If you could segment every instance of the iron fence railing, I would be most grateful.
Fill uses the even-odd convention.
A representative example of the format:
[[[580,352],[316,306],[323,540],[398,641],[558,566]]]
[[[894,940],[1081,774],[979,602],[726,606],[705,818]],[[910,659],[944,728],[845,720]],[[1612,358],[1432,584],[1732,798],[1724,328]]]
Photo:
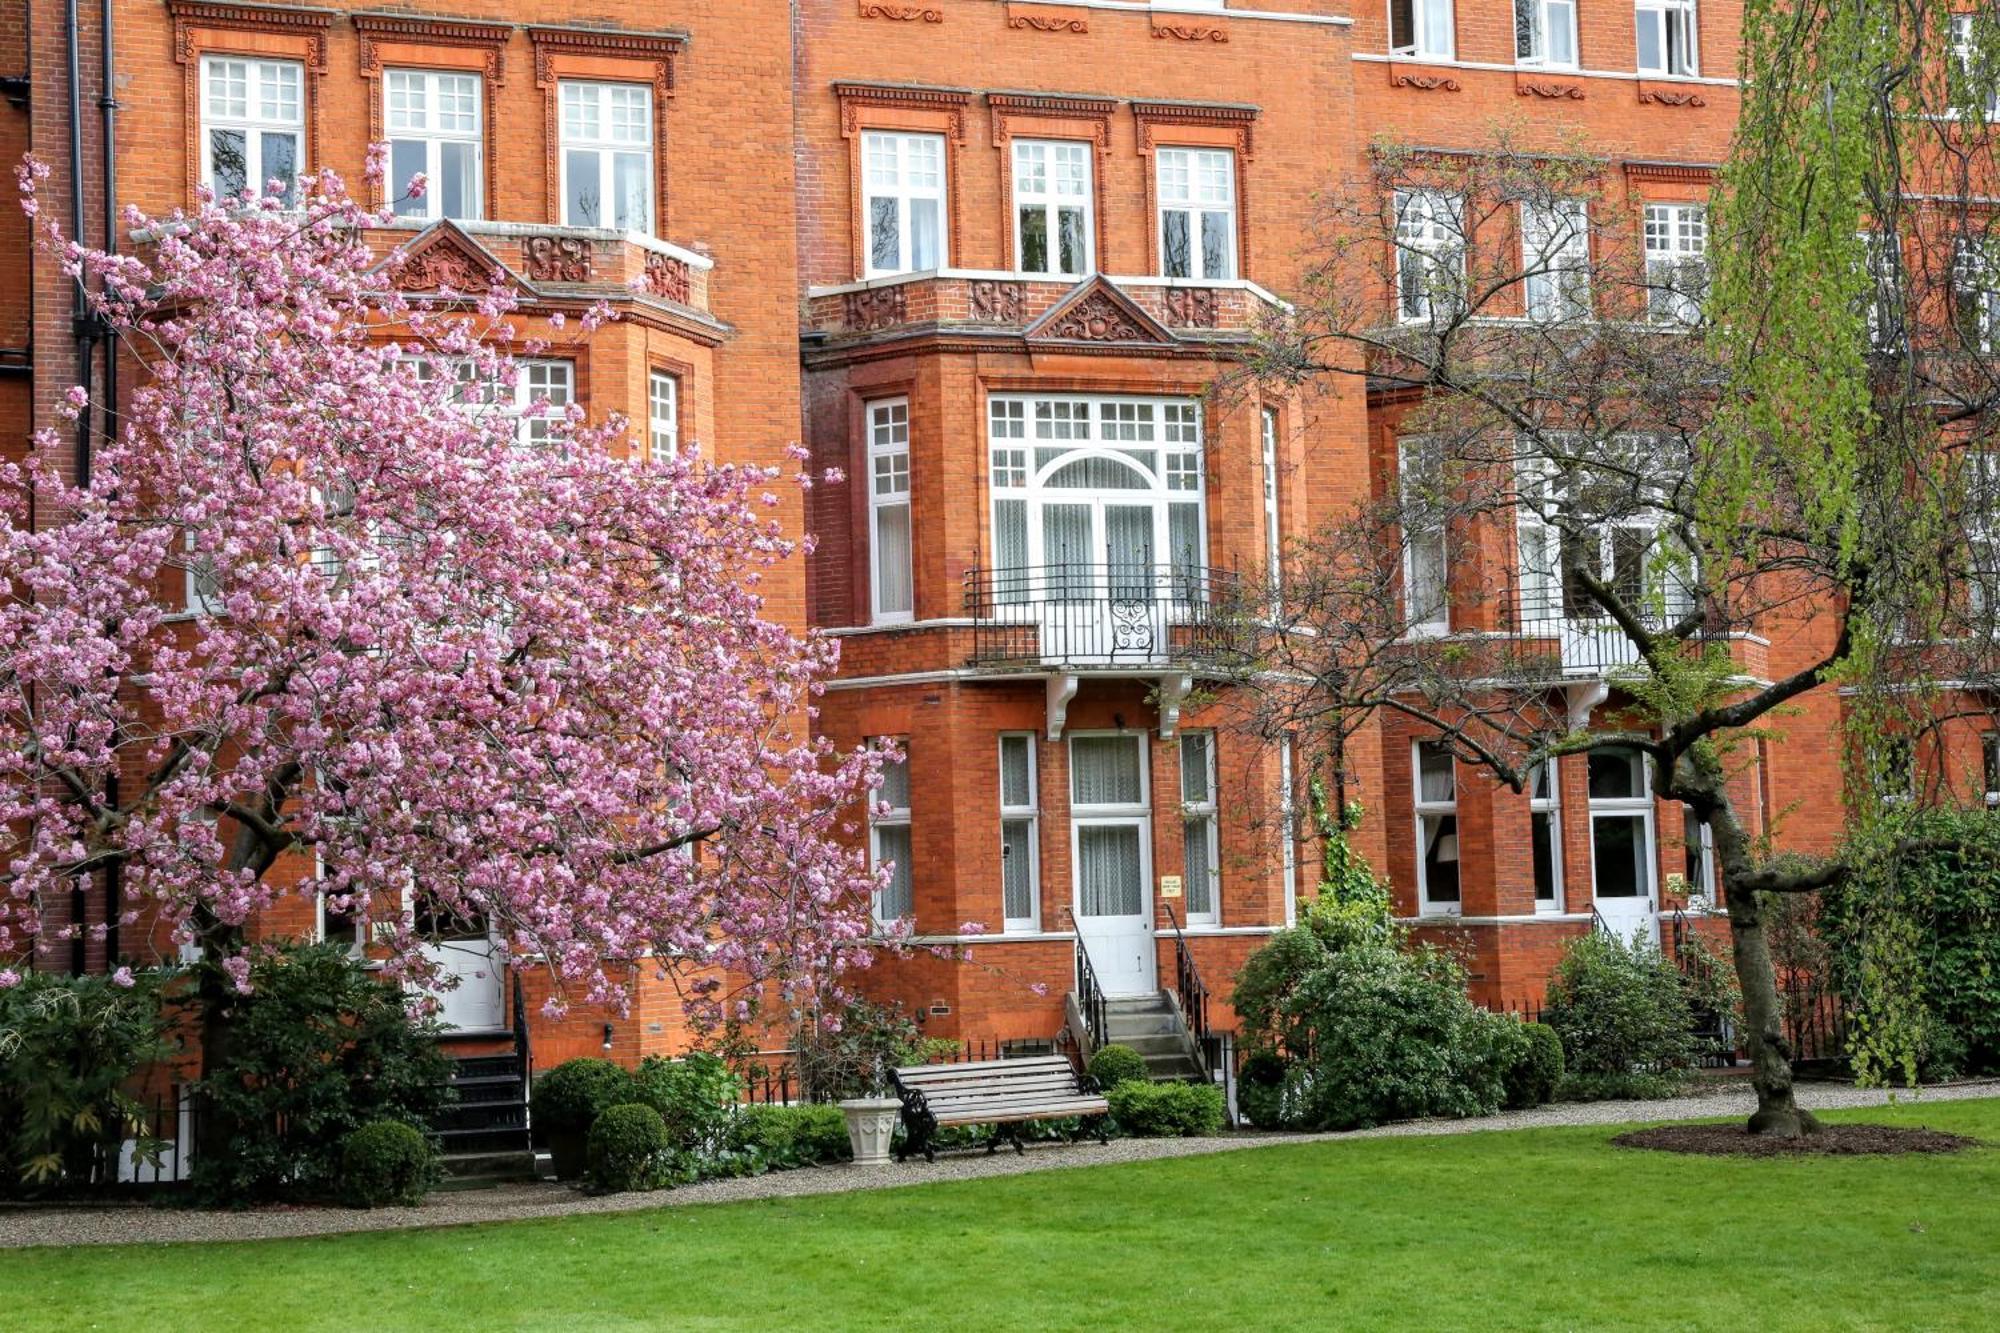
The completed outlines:
[[[972,666],[1168,667],[1220,669],[1244,659],[1248,649],[1246,627],[1237,610],[1242,584],[1237,574],[1198,566],[1138,562],[973,569],[965,575],[965,611],[973,626]]]

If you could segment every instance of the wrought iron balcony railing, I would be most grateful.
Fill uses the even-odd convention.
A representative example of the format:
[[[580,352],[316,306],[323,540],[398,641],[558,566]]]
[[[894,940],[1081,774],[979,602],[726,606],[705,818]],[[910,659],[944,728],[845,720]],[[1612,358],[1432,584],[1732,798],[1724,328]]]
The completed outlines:
[[[1197,566],[1135,562],[973,569],[965,577],[966,612],[973,624],[972,666],[1216,669],[1242,658],[1246,639],[1230,613],[1241,583],[1235,574]]]
[[[1640,666],[1641,660],[1637,648],[1620,626],[1586,593],[1516,588],[1511,598],[1510,615],[1513,629],[1524,638],[1521,666],[1534,673],[1586,678]],[[1644,628],[1663,631],[1685,614],[1687,608],[1672,597],[1663,612],[1655,603],[1657,599],[1633,598],[1647,605],[1641,614]]]

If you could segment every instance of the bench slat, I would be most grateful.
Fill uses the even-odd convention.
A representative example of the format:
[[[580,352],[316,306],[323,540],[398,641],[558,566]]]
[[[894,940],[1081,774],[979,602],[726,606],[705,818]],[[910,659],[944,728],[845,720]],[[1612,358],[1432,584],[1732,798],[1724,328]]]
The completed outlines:
[[[937,1123],[941,1126],[956,1126],[993,1123],[1015,1123],[1023,1121],[1043,1119],[1063,1119],[1107,1113],[1108,1105],[1100,1100],[1095,1102],[1083,1101],[1039,1107],[1012,1108],[976,1116],[954,1117],[938,1116]]]
[[[899,1067],[894,1071],[899,1079],[943,1077],[958,1075],[976,1075],[995,1071],[1008,1072],[1030,1069],[1070,1068],[1069,1060],[1061,1055],[1032,1057],[919,1066]]]

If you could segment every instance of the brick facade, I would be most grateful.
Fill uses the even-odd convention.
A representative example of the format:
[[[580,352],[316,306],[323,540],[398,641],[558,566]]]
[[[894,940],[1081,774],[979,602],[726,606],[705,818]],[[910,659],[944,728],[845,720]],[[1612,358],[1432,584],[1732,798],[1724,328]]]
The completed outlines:
[[[1142,896],[1161,978],[1172,977],[1167,879],[1185,876],[1179,734],[1216,730],[1219,900],[1213,921],[1188,932],[1211,991],[1225,997],[1234,971],[1311,890],[1318,854],[1287,813],[1279,744],[1231,728],[1241,711],[1162,641],[1138,664],[1051,662],[1046,638],[1026,661],[982,658],[984,604],[966,595],[999,564],[987,419],[996,394],[1193,403],[1199,419],[1205,569],[1261,580],[1272,511],[1290,541],[1392,482],[1398,407],[1339,383],[1279,394],[1232,381],[1235,357],[1259,319],[1277,317],[1310,259],[1322,188],[1365,171],[1377,138],[1477,151],[1500,129],[1526,148],[1583,144],[1612,161],[1635,246],[1641,201],[1701,199],[1734,127],[1737,3],[1703,0],[1699,78],[1638,78],[1629,5],[1582,5],[1578,71],[1515,69],[1513,7],[1498,0],[1458,0],[1453,61],[1390,59],[1386,9],[1334,0],[1231,0],[1213,7],[1035,0],[932,0],[924,4],[686,0],[663,6],[452,0],[378,11],[183,0],[115,0],[117,200],[160,212],[189,201],[199,169],[199,67],[204,54],[265,55],[303,66],[307,163],[358,178],[369,139],[381,133],[385,69],[470,71],[482,79],[484,219],[423,243],[481,247],[531,284],[565,288],[529,301],[527,332],[598,285],[629,317],[567,347],[586,406],[645,422],[649,371],[678,377],[682,443],[721,461],[775,463],[795,440],[849,481],[783,499],[779,517],[818,545],[766,584],[776,614],[840,638],[844,661],[818,722],[841,745],[894,736],[909,749],[914,952],[871,969],[864,988],[910,1005],[934,1034],[1005,1039],[1053,1037],[1071,974],[1076,897],[1067,736],[1107,730],[1145,737],[1150,871]],[[1562,768],[1563,895],[1537,914],[1525,798],[1462,768],[1457,782],[1464,894],[1455,919],[1424,917],[1417,902],[1410,729],[1390,721],[1354,739],[1340,782],[1369,811],[1355,843],[1394,884],[1400,911],[1468,955],[1478,996],[1497,1005],[1535,999],[1563,940],[1590,925],[1589,797],[1580,760]],[[654,95],[654,246],[561,232],[555,84],[567,76],[645,85]],[[0,210],[0,404],[13,454],[81,370],[66,285],[46,260],[27,261],[22,219]],[[1740,777],[1746,808],[1801,850],[1824,850],[1839,835],[1843,764],[1832,743],[1838,699],[1806,697]],[[870,277],[864,144],[871,132],[938,136],[941,270]],[[1090,280],[1025,274],[1014,222],[1015,144],[1028,139],[1082,145],[1089,172]],[[55,167],[49,198],[69,197],[66,34],[55,6],[0,4],[0,73],[28,70],[28,86],[0,116],[0,156],[32,149]],[[907,401],[911,609],[906,617],[872,625],[869,409],[889,397]],[[1231,276],[1164,280],[1161,152],[1226,152]],[[1000,735],[1037,737],[1039,912],[1035,930],[1009,935],[1002,906]],[[672,1050],[686,1040],[668,985],[644,975],[629,1019],[583,1010],[537,1027],[542,1056]],[[86,6],[79,37],[87,238],[103,240],[98,8]],[[1804,618],[1740,647],[1753,674],[1781,675],[1817,651],[1824,628]],[[1683,868],[1677,811],[1655,810],[1658,883]],[[1965,735],[1942,766],[1969,784],[1981,738]],[[310,933],[304,904],[265,931]],[[1295,805],[1310,756],[1293,756]],[[1049,622],[1013,622],[1031,645]]]

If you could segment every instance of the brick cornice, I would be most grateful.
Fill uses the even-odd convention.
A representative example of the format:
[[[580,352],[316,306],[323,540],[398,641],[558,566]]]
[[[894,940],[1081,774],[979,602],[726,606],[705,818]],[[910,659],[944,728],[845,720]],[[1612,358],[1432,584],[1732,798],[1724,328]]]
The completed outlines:
[[[382,67],[377,44],[384,40],[424,44],[489,49],[494,53],[487,64],[492,81],[499,84],[504,78],[504,47],[515,29],[513,24],[441,18],[408,13],[362,12],[351,15],[351,22],[361,37],[360,60],[363,76],[378,76]]]
[[[178,30],[191,26],[245,30],[291,32],[318,35],[331,26],[337,11],[312,7],[221,2],[217,0],[167,0],[167,9]],[[184,43],[176,42],[176,60],[184,63],[188,57]]]
[[[1254,155],[1253,129],[1261,109],[1251,104],[1174,101],[1140,101],[1131,102],[1132,110],[1139,127],[1138,150],[1142,155],[1152,151],[1158,126],[1197,126],[1232,130],[1236,136],[1238,149],[1246,159]]]
[[[553,82],[552,59],[556,53],[627,58],[655,62],[662,72],[658,82],[664,95],[671,96],[675,87],[674,60],[687,46],[688,34],[680,30],[638,31],[631,30],[530,24],[525,27],[535,52],[538,85],[547,86]]]
[[[865,106],[939,111],[947,115],[951,136],[955,141],[964,142],[965,110],[972,96],[969,89],[915,84],[836,81],[831,88],[840,105],[843,137],[852,138],[859,129],[858,108]]]
[[[999,111],[1055,117],[1091,118],[1113,114],[1120,102],[1116,97],[1084,94],[1057,94],[995,91],[986,93],[986,99],[991,107]]]
[[[1713,164],[1664,162],[1658,161],[1629,161],[1622,164],[1622,168],[1629,179],[1640,180],[1698,183],[1712,183],[1719,169]]]

